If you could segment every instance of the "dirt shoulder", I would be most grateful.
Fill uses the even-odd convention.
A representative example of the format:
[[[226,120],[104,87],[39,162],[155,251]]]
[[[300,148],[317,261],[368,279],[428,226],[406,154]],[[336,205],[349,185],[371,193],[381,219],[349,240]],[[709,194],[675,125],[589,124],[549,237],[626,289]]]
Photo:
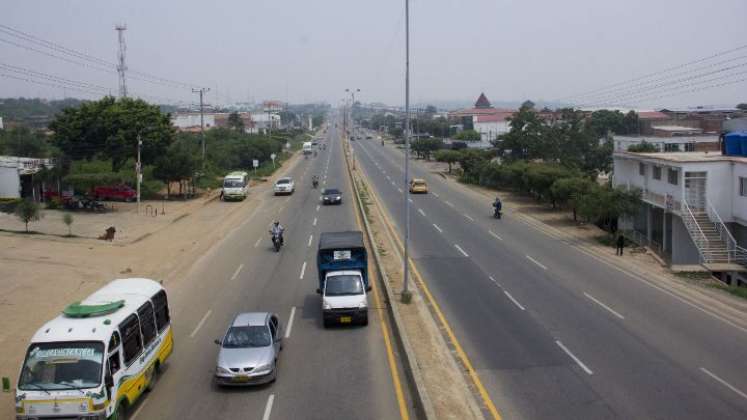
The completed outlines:
[[[0,343],[5,355],[0,362],[0,376],[9,377],[14,385],[30,336],[45,322],[56,316],[67,304],[81,299],[115,278],[130,277],[145,277],[163,281],[172,291],[179,288],[180,280],[187,276],[192,266],[218,242],[239,224],[246,221],[263,202],[263,194],[275,179],[298,163],[299,159],[295,156],[284,163],[283,167],[265,182],[251,189],[249,197],[242,202],[220,202],[215,192],[204,197],[184,202],[165,202],[165,215],[152,216],[136,213],[129,203],[118,203],[123,206],[115,212],[100,214],[76,214],[72,232],[80,237],[66,238],[67,228],[61,221],[61,212],[46,212],[44,219],[31,227],[45,233],[32,235],[4,232],[0,232],[0,302]],[[12,412],[12,394],[3,392],[0,396],[0,413]],[[113,242],[95,239],[107,226],[116,226],[117,233]],[[3,217],[0,221],[0,229],[18,230],[14,220]]]

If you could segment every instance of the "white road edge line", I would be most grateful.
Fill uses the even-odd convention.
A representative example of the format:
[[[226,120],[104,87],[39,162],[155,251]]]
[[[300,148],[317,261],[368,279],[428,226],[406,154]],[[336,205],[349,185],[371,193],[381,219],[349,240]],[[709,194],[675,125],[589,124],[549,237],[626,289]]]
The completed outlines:
[[[591,300],[611,313],[620,319],[625,319],[624,316],[614,310],[591,295],[585,292],[584,291],[584,295]]]
[[[454,206],[454,204],[449,201],[445,201],[446,204],[453,208]]]
[[[307,263],[305,261],[302,266],[299,279],[303,279],[304,276]]]
[[[243,264],[240,264],[235,271],[231,278],[232,281],[236,279],[240,272],[243,268]]]
[[[488,231],[489,234],[497,239],[502,241],[503,239],[498,235],[491,230]]]
[[[528,255],[526,255],[526,259],[527,258],[535,264],[542,268],[543,269],[547,270],[547,267],[542,264],[530,256]]]
[[[492,282],[496,284],[497,286],[502,288],[502,287],[491,274],[489,277],[489,278]]]
[[[737,394],[743,398],[747,399],[747,394],[746,394],[730,384],[716,375],[705,368],[700,366],[700,370],[714,379]]]
[[[294,317],[296,309],[296,306],[292,306],[289,318],[287,325],[287,327],[284,338],[287,339],[290,337],[291,332],[293,324]]]
[[[438,225],[434,224],[433,223],[434,228],[440,232],[438,233],[443,233],[443,231]]]
[[[254,246],[255,248],[258,247],[262,239],[262,237],[261,237],[255,242]]]
[[[268,399],[262,419],[263,420],[269,420],[271,413],[273,405],[275,395],[274,394],[270,394],[268,398]]]
[[[570,357],[575,361],[577,365],[581,367],[588,375],[592,375],[594,372],[590,369],[567,348],[565,347],[561,341],[557,340],[556,339],[556,344]]]
[[[316,226],[317,224],[317,218],[315,217],[313,221],[313,226]]]
[[[463,214],[463,216],[473,222],[475,221],[472,217],[467,214]]]
[[[312,243],[313,238],[313,234],[311,235],[310,235],[307,246],[310,247]]]
[[[440,197],[438,193],[433,192],[432,194],[437,198],[438,198]]]
[[[423,217],[427,217],[426,216],[425,212],[421,209],[418,209],[418,211]]]
[[[403,193],[403,190],[400,188],[398,188],[399,193]]]
[[[504,290],[504,294],[521,310],[524,311],[525,309],[509,292]]]
[[[410,198],[408,198],[408,201],[411,203],[415,202]]]
[[[459,245],[455,244],[454,245],[465,257],[469,258],[469,256]]]
[[[190,335],[190,338],[194,338],[195,336],[206,321],[209,316],[211,315],[212,311],[209,309],[202,318],[197,325]]]

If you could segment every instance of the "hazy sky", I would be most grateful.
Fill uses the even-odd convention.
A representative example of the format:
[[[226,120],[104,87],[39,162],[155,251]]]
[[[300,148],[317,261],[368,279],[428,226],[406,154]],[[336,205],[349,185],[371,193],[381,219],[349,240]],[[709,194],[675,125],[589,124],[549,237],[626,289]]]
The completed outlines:
[[[101,0],[4,0],[0,13],[0,23],[46,40],[114,62],[118,48],[114,23],[126,22],[127,63],[131,69],[211,88],[208,100],[216,103],[273,98],[292,102],[323,101],[338,105],[346,88],[360,88],[360,100],[400,104],[404,103],[404,0],[246,0],[242,1],[150,0],[107,1]],[[412,101],[473,100],[483,90],[492,101],[551,100],[579,94],[747,44],[747,0],[615,0],[412,0],[411,9]],[[2,42],[19,40],[0,32],[0,63],[100,85],[117,92],[117,75],[65,62]],[[747,101],[747,81],[729,86],[663,98],[630,97],[626,104],[642,106],[732,105]],[[86,95],[0,77],[0,96],[82,97]],[[130,80],[130,91],[188,101],[197,97],[187,90]],[[731,73],[744,72],[713,83],[746,78],[744,65]],[[747,56],[747,48],[722,60]]]

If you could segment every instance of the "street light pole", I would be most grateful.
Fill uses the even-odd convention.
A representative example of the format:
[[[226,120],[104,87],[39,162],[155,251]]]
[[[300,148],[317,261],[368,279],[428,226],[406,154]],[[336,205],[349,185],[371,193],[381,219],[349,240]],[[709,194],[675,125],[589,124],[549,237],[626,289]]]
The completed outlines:
[[[142,143],[141,136],[139,133],[137,136],[137,152],[136,175],[136,184],[137,192],[136,190],[137,198],[137,215],[140,211],[141,199],[141,182],[142,178],[141,161],[141,149]]]
[[[408,265],[409,257],[410,215],[410,208],[408,199],[409,187],[408,189],[409,175],[410,145],[410,116],[409,112],[410,78],[410,74],[409,59],[410,55],[409,48],[409,0],[405,0],[405,20],[406,26],[405,30],[406,36],[405,40],[406,60],[405,89],[405,165],[404,180],[403,197],[405,216],[404,248],[403,263],[403,271],[404,275],[403,280],[402,300],[409,303],[411,296],[409,289],[409,269]]]
[[[205,162],[206,156],[206,148],[204,130],[204,102],[203,100],[204,94],[210,90],[209,88],[205,88],[195,89],[193,87],[192,92],[195,93],[199,93],[200,103],[200,120],[202,148],[202,165],[204,170],[206,160]]]

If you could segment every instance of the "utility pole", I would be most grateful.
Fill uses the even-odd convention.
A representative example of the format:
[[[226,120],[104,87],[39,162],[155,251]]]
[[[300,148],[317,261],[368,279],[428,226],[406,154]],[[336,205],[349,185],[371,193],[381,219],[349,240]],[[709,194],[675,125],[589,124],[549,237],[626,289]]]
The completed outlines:
[[[192,90],[193,93],[199,93],[200,103],[201,140],[202,156],[202,166],[204,170],[206,162],[206,145],[204,131],[204,94],[211,90],[208,88],[192,89]]]
[[[141,197],[141,185],[142,177],[141,154],[141,149],[142,143],[141,136],[139,133],[137,136],[137,158],[136,167],[137,203],[137,215],[140,211]]]
[[[410,208],[408,199],[409,187],[408,189],[409,175],[410,145],[410,116],[409,112],[410,74],[409,59],[410,55],[409,48],[409,0],[405,0],[406,46],[405,44],[406,58],[405,91],[405,167],[403,192],[404,198],[405,223],[403,263],[404,269],[404,273],[402,299],[407,304],[411,298],[411,293],[408,288],[409,276],[409,269],[408,265],[409,257],[410,215]]]
[[[117,70],[119,79],[119,97],[127,97],[127,91],[125,74],[127,67],[125,63],[126,53],[126,46],[124,38],[124,32],[128,27],[124,24],[119,24],[115,26],[115,29],[118,33],[118,40],[119,46]]]

